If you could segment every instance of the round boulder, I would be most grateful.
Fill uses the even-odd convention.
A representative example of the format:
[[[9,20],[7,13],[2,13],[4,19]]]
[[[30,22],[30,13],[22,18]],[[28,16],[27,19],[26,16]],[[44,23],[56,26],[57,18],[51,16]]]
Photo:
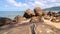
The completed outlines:
[[[28,18],[30,18],[34,16],[35,14],[32,10],[28,9],[29,10],[26,10],[23,16],[23,17]]]
[[[39,7],[36,7],[34,10],[34,11],[36,15],[36,16],[40,16],[44,15],[44,14],[43,10]]]

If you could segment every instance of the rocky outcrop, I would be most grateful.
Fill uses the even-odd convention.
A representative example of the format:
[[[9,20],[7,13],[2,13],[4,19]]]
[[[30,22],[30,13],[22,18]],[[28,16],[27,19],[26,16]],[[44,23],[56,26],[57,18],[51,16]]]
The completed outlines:
[[[59,16],[59,14],[54,12],[49,11],[49,12],[46,14],[50,16],[57,17]]]
[[[11,23],[12,20],[8,18],[2,17],[0,17],[0,26],[6,25]]]
[[[48,25],[49,24],[45,24],[39,23],[41,24],[37,23],[35,29],[35,34],[59,34],[60,30],[59,32],[59,28],[58,30],[56,27]]]
[[[3,34],[32,34],[31,25],[33,24],[25,25],[22,24],[21,26],[13,27],[14,28],[7,30],[9,31],[5,31],[8,32]]]
[[[43,17],[35,16],[33,17],[32,17],[30,22],[43,22],[43,20],[41,18]]]
[[[16,16],[14,20],[15,20],[16,24],[22,24],[26,22],[29,22],[31,20],[29,19],[25,19],[27,18],[17,15],[19,16]]]
[[[11,24],[9,24],[11,22],[10,19],[6,19],[6,18],[0,19],[0,22],[3,22],[4,24],[9,24],[9,25],[5,25],[5,26],[0,27],[0,30],[5,30],[4,34],[60,34],[60,29],[57,28],[57,27],[55,27],[56,25],[55,24],[51,24],[52,22],[50,22],[50,19],[52,21],[60,20],[60,16],[59,15],[57,15],[57,13],[54,13],[54,12],[49,12],[47,13],[43,11],[40,7],[37,7],[34,9],[34,12],[32,10],[29,9],[25,11],[25,12],[22,18],[22,16],[18,15],[14,19]],[[3,20],[1,21],[1,20]],[[16,25],[18,25],[16,26]],[[56,16],[57,16],[57,17]],[[4,22],[3,21],[4,21]],[[50,23],[49,23],[50,22]],[[55,25],[55,26],[54,25]],[[60,26],[59,27],[60,27]]]
[[[59,23],[60,21],[60,17],[59,16],[60,14],[59,13],[51,12],[50,11],[48,12],[46,17],[49,16],[48,19],[50,16],[51,22]]]
[[[23,17],[30,18],[34,16],[35,16],[35,14],[32,10],[28,9],[29,10],[26,10],[23,16]]]
[[[43,10],[39,7],[36,7],[34,10],[34,11],[36,15],[36,16],[40,16],[44,15],[44,14]]]
[[[60,23],[60,19],[52,19],[51,21],[53,22]]]
[[[14,25],[13,28],[8,30],[3,33],[6,34],[60,34],[60,30],[53,26],[47,25],[49,24],[44,24],[44,22],[39,23],[41,22],[34,22],[36,23],[31,22],[30,21],[28,25],[28,23],[22,24],[16,27]],[[7,26],[7,28],[8,28],[8,27]]]

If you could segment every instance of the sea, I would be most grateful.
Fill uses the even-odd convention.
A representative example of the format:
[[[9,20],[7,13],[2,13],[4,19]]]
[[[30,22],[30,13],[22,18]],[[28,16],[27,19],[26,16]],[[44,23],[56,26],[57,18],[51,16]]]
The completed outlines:
[[[0,11],[0,17],[4,17],[12,19],[14,19],[14,17],[18,15],[23,16],[24,12],[25,11]]]

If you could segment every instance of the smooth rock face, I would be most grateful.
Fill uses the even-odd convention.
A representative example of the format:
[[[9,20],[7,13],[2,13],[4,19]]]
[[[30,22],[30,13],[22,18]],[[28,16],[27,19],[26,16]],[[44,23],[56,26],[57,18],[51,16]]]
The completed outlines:
[[[11,29],[5,32],[8,32],[3,34],[32,34],[32,27],[31,29],[32,24],[24,24],[20,25]]]
[[[42,16],[44,14],[41,8],[40,7],[36,7],[34,10],[34,11],[37,17],[38,16]]]
[[[23,16],[23,17],[30,18],[34,16],[35,14],[32,10],[28,9],[29,10],[26,10]]]
[[[40,24],[38,23],[35,28],[35,34],[60,34],[59,32],[60,32],[58,29],[52,26],[45,24]]]
[[[18,16],[15,17],[16,24],[22,24],[24,20],[25,22],[26,20],[27,19],[23,17],[18,15]]]
[[[31,28],[29,27],[16,27],[18,28],[14,28],[10,30],[7,34],[33,34],[31,32]]]
[[[28,23],[22,24],[18,26],[15,27],[13,26],[14,27],[4,32],[6,33],[3,34],[60,34],[60,30],[56,28],[53,26],[48,25],[41,22],[42,23],[38,22],[34,22],[36,23]]]

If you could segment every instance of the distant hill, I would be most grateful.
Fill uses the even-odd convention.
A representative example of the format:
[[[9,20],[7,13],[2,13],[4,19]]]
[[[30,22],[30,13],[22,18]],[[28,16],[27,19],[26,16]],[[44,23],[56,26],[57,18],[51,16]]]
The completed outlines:
[[[58,7],[54,7],[43,9],[43,10],[47,11],[45,10],[50,11],[60,11],[60,6],[56,6]]]

